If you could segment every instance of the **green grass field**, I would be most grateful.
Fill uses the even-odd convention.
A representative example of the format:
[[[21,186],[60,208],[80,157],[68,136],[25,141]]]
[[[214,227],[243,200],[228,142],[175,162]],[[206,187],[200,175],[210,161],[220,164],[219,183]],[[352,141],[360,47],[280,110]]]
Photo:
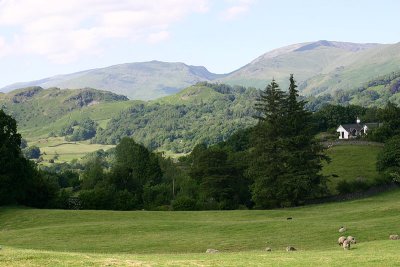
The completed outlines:
[[[185,212],[159,212],[137,211],[128,212],[112,211],[81,211],[43,210],[8,207],[0,209],[0,266],[398,266],[400,259],[400,241],[389,240],[388,235],[400,233],[400,189],[373,197],[352,201],[286,209],[262,211],[253,210]],[[343,225],[349,229],[345,234],[355,236],[359,242],[349,251],[345,251],[335,243],[340,235],[337,229]],[[207,248],[220,249],[220,254],[208,254],[204,253]],[[295,252],[286,252],[285,247],[289,245],[295,246],[299,250]],[[263,251],[267,246],[272,248],[272,252]]]
[[[68,162],[74,159],[79,159],[83,157],[88,153],[96,151],[100,149],[106,150],[116,146],[112,145],[91,144],[87,141],[77,142],[71,142],[65,141],[64,137],[51,137],[47,138],[39,139],[29,143],[29,145],[34,145],[39,147],[41,151],[43,158],[45,162],[43,164],[47,162],[51,159],[57,154],[59,159],[54,162]]]
[[[338,145],[327,149],[326,153],[331,158],[331,162],[329,164],[325,164],[323,170],[323,174],[329,176],[330,182],[329,180],[328,186],[331,192],[335,193],[337,183],[342,180],[351,181],[361,177],[366,181],[372,181],[378,177],[378,174],[376,170],[376,158],[378,154],[383,148],[378,146],[354,145]],[[332,177],[333,174],[339,177]]]

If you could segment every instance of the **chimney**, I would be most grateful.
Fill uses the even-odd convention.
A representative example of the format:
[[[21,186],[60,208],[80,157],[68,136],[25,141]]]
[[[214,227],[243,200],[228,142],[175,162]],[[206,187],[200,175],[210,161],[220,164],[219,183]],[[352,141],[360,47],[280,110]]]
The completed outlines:
[[[361,121],[360,121],[359,117],[357,117],[356,122],[358,124],[360,124]]]

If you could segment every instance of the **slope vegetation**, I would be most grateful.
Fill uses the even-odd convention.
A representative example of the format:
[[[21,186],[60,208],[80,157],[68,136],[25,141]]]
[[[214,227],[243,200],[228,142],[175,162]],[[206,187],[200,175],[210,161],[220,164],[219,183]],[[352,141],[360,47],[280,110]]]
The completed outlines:
[[[253,107],[258,94],[257,90],[240,87],[232,87],[220,84],[199,83],[178,93],[178,94],[147,103],[137,103],[110,120],[104,130],[98,132],[93,141],[97,143],[108,144],[117,144],[122,137],[131,136],[136,140],[148,147],[180,153],[189,152],[198,143],[213,144],[225,140],[237,130],[255,124]]]
[[[57,132],[64,125],[74,120],[79,120],[88,117],[98,122],[100,125],[105,123],[113,116],[133,103],[132,101],[128,101],[127,97],[108,92],[93,89],[61,90],[57,88],[44,89],[40,87],[28,87],[30,88],[19,89],[6,94],[0,94],[0,107],[17,120],[19,130],[25,138],[31,139],[41,136],[47,136],[51,132]]]

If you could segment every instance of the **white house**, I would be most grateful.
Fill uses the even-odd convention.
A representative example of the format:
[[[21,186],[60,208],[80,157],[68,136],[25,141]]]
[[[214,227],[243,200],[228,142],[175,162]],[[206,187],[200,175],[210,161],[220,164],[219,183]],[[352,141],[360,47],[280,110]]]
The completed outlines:
[[[336,131],[337,132],[339,133],[339,139],[349,139],[358,137],[367,134],[368,128],[369,127],[365,124],[361,124],[359,118],[357,118],[357,120],[355,124],[344,124],[339,126]]]

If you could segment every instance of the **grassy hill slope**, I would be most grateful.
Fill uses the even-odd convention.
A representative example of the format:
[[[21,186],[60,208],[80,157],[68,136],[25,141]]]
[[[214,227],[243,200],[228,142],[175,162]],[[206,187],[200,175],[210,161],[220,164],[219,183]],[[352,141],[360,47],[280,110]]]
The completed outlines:
[[[233,72],[220,80],[229,84],[236,84],[261,88],[265,87],[265,84],[273,78],[285,89],[288,84],[288,78],[290,74],[294,74],[299,84],[303,84],[304,92],[307,94],[314,85],[309,84],[308,80],[312,78],[332,71],[344,65],[349,64],[357,58],[364,56],[369,51],[375,48],[385,46],[378,44],[362,44],[341,42],[323,41],[296,44],[277,49],[262,55],[245,66]],[[386,75],[386,72],[381,73]]]
[[[338,145],[327,149],[326,154],[330,157],[331,161],[329,164],[324,164],[323,170],[323,174],[329,177],[328,187],[332,193],[336,193],[336,186],[339,182],[344,180],[348,182],[358,179],[367,182],[373,182],[378,177],[378,173],[376,169],[376,162],[378,153],[383,149],[379,146],[357,145]]]
[[[339,89],[344,90],[350,90],[354,88],[362,86],[366,81],[374,79],[380,76],[400,71],[400,43],[390,45],[382,45],[360,52],[357,54],[343,58],[334,69],[329,69],[305,81],[301,88],[303,93],[316,95],[324,93],[332,93]]]
[[[80,120],[83,118],[88,117],[97,122],[100,126],[104,126],[108,120],[118,113],[134,103],[136,101],[129,101],[125,96],[117,95],[113,93],[88,88],[72,90],[61,90],[57,88],[44,89],[40,87],[30,87],[16,90],[9,93],[0,95],[0,107],[17,120],[18,124],[18,129],[25,138],[32,139],[42,136],[46,136],[53,131],[57,131],[62,127],[74,120]]]
[[[13,264],[12,259],[19,264],[47,265],[69,263],[73,265],[105,264],[114,262],[124,266],[135,263],[139,265],[176,266],[200,265],[205,266],[218,266],[269,265],[279,263],[285,266],[388,266],[400,261],[398,250],[399,241],[388,241],[389,234],[400,233],[400,190],[396,190],[374,197],[347,202],[268,211],[246,211],[160,212],[136,211],[132,212],[43,210],[16,208],[0,208],[0,227],[2,231],[0,242],[4,247],[0,254],[0,264]],[[349,251],[345,251],[337,245],[338,228],[343,225],[349,229],[345,234],[355,236],[359,242]],[[206,248],[215,248],[222,252],[217,255],[204,255]],[[288,244],[296,247],[299,251],[290,253],[283,251]],[[274,250],[270,253],[262,251],[268,246]]]

